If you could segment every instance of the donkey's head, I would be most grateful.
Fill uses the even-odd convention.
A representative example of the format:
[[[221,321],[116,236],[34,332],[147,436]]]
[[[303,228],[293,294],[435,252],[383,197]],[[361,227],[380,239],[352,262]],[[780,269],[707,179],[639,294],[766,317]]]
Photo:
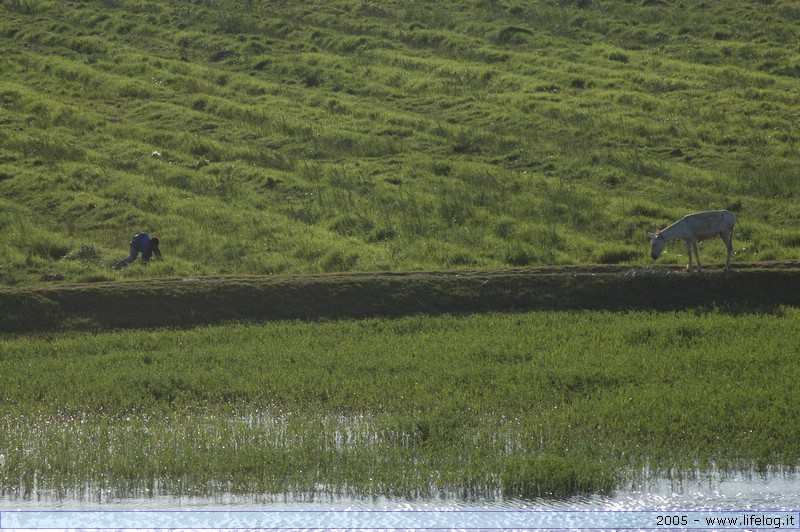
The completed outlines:
[[[651,256],[653,260],[658,259],[662,252],[666,244],[666,240],[659,231],[658,233],[648,233],[651,238]]]

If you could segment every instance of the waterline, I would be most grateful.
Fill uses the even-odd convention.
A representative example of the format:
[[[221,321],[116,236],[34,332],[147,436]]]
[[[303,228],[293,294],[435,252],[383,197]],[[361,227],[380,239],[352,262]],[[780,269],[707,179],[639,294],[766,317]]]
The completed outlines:
[[[274,496],[221,493],[210,497],[176,496],[107,499],[93,502],[59,498],[54,494],[40,493],[37,497],[0,498],[0,529],[56,528],[61,529],[142,529],[175,528],[190,529],[259,528],[378,529],[383,528],[418,529],[440,528],[451,529],[508,529],[555,528],[584,529],[629,528],[637,531],[677,527],[658,525],[659,515],[671,522],[677,516],[679,528],[751,529],[774,528],[777,522],[783,529],[800,508],[800,480],[795,476],[710,475],[705,477],[678,481],[665,479],[630,485],[609,495],[587,495],[561,499],[507,500],[477,500],[443,499],[405,500],[380,497],[364,499],[337,498],[304,500],[303,495],[276,500]],[[732,519],[741,519],[726,525],[709,525],[707,519]],[[794,528],[800,523],[796,517]]]

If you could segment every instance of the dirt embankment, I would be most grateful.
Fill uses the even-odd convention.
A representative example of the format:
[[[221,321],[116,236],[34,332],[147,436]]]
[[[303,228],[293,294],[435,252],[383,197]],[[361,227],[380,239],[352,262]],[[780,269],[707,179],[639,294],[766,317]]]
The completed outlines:
[[[389,273],[361,273],[303,276],[278,276],[219,278],[188,278],[0,289],[0,332],[12,333],[77,329],[90,330],[125,328],[181,327],[232,321],[256,321],[328,319],[419,314],[525,311],[536,310],[673,310],[691,308],[717,308],[732,312],[765,312],[783,305],[800,306],[800,263],[762,263],[742,265],[729,274],[709,267],[702,275],[668,267],[648,268],[614,266],[580,267],[549,267],[501,270]]]

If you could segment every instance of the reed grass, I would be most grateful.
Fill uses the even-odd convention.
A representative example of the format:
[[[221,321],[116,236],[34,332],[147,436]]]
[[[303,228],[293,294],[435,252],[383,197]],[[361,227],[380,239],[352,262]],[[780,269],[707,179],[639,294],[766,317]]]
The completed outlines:
[[[799,450],[793,384],[798,380],[793,332],[798,316],[795,308],[782,308],[768,314],[730,314],[717,311],[647,312],[545,312],[319,322],[286,322],[191,329],[33,335],[0,339],[0,455],[0,494],[27,496],[46,490],[73,496],[170,494],[261,493],[269,496],[326,497],[532,497],[608,491],[638,475],[686,475],[702,471],[794,471]]]

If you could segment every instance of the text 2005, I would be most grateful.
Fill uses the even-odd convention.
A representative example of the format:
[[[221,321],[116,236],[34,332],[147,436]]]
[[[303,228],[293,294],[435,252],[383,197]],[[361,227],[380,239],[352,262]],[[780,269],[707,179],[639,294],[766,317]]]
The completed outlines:
[[[675,526],[686,526],[688,523],[688,519],[686,515],[658,515],[657,518],[656,526],[664,526],[668,527]]]

